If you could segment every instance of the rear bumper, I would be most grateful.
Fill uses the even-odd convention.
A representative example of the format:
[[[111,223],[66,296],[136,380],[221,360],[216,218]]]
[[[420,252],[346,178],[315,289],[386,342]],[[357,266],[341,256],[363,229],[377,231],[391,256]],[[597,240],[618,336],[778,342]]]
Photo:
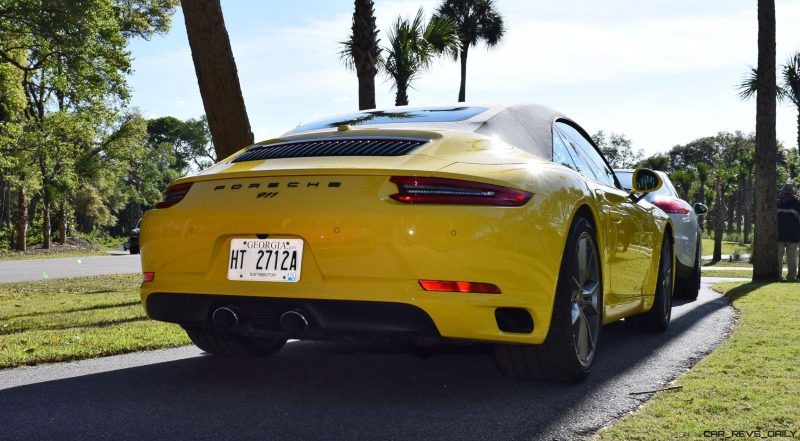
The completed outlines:
[[[422,309],[407,304],[387,302],[277,298],[167,293],[155,293],[147,297],[146,308],[149,316],[156,320],[175,323],[190,327],[204,327],[213,326],[211,315],[216,308],[225,307],[234,310],[241,319],[238,331],[244,334],[255,335],[269,334],[284,335],[280,323],[280,316],[288,311],[299,311],[309,320],[309,327],[302,337],[310,339],[341,336],[352,337],[440,337],[439,332],[430,317]]]

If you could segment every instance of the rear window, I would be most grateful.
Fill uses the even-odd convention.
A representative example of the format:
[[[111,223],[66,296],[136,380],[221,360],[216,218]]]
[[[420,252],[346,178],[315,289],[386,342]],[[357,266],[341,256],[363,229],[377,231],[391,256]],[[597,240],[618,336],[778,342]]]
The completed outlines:
[[[301,125],[291,131],[297,132],[337,127],[343,125],[372,125],[394,123],[433,122],[453,122],[467,120],[487,110],[483,107],[433,107],[429,108],[412,108],[362,112],[328,118]]]

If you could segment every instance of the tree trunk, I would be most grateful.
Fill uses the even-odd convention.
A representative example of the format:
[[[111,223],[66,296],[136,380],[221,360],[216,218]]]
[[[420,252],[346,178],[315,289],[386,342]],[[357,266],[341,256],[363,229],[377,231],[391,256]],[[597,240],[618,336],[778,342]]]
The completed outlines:
[[[725,215],[725,208],[722,184],[721,183],[721,178],[717,177],[715,205],[714,224],[714,244],[712,261],[717,262],[721,260],[721,247],[723,236],[723,231]]]
[[[397,92],[396,90],[396,95],[395,106],[404,106],[409,104],[408,100],[407,91],[408,85],[404,82],[399,82],[396,86]]]
[[[758,50],[756,128],[755,167],[755,230],[753,281],[779,280],[781,275],[779,271],[777,245],[777,215],[775,201],[776,196],[777,156],[776,133],[776,86],[775,9],[774,0],[758,0]]]
[[[27,233],[28,215],[28,203],[25,185],[20,185],[18,189],[17,214],[16,219],[15,237],[16,241],[15,248],[18,251],[26,251],[27,247],[26,237]]]
[[[705,190],[705,183],[701,181],[698,192],[698,196],[699,202],[705,205],[707,205],[706,201]],[[705,217],[701,217],[699,218],[698,219],[698,225],[700,230],[703,231],[704,229]]]
[[[734,220],[737,214],[735,209],[736,205],[733,201],[739,196],[735,194],[729,197],[726,205],[726,226],[725,224],[726,233],[730,239],[733,235],[734,227]]]
[[[797,138],[798,150],[798,154],[800,154],[800,106],[797,106]]]
[[[42,201],[42,236],[43,240],[42,247],[45,249],[51,249],[51,223],[50,208],[51,204],[48,197],[44,194]]]
[[[359,110],[372,109],[376,108],[375,93],[375,77],[378,71],[377,65],[380,54],[378,34],[374,12],[374,2],[370,0],[355,0],[355,7],[353,16],[352,35],[352,54],[359,85]]]
[[[59,207],[58,216],[58,227],[59,235],[58,239],[59,243],[63,245],[66,244],[67,236],[67,223],[66,206],[65,202],[62,197]]]
[[[744,211],[743,243],[747,244],[750,243],[750,238],[753,219],[753,176],[748,176],[746,180],[746,186]]]
[[[239,81],[236,66],[224,20],[219,0],[182,0],[181,2],[198,83],[212,139],[218,159],[225,158],[240,149],[253,143],[253,138]]]
[[[466,80],[467,64],[469,44],[461,46],[460,61],[460,72],[461,76],[458,102],[465,102],[465,94]]]

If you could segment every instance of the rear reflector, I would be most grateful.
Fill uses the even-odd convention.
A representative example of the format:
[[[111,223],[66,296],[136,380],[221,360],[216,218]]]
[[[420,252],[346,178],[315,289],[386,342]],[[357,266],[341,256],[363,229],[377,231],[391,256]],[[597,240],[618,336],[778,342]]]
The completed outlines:
[[[688,204],[680,200],[672,198],[666,197],[659,197],[654,200],[653,204],[657,206],[661,209],[668,214],[688,214],[690,208]]]
[[[477,293],[496,294],[500,294],[501,290],[495,285],[489,283],[454,281],[428,280],[419,280],[420,285],[425,291],[448,292]]]
[[[143,281],[146,282],[150,282],[154,280],[155,274],[154,272],[144,272],[143,275]]]
[[[176,184],[168,186],[164,192],[164,199],[161,201],[155,204],[155,208],[161,209],[170,207],[181,201],[189,191],[193,183],[189,181],[188,183]]]
[[[530,192],[505,187],[475,182],[443,178],[402,176],[395,176],[389,180],[397,185],[399,192],[389,196],[394,200],[405,203],[448,204],[488,205],[499,206],[522,206],[533,196]]]

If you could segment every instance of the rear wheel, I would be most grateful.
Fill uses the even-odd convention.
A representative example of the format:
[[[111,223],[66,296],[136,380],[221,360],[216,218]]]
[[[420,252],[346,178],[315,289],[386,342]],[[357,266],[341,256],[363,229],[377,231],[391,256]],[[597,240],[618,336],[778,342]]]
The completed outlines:
[[[650,311],[630,317],[625,318],[625,322],[627,327],[636,331],[659,332],[666,330],[669,324],[671,317],[673,286],[673,256],[671,243],[665,234],[661,249],[659,264],[659,268],[656,292],[654,296],[654,303]]]
[[[495,345],[495,358],[499,368],[505,375],[515,378],[575,382],[584,379],[591,370],[597,349],[602,320],[603,293],[599,254],[593,227],[587,219],[580,217],[574,221],[569,233],[559,274],[550,329],[544,343],[540,345]]]
[[[194,344],[203,351],[220,356],[237,358],[256,357],[263,357],[271,355],[280,350],[286,344],[286,339],[279,339],[251,338],[214,328],[185,328],[186,333]]]
[[[132,254],[139,254],[140,250],[138,246],[134,246],[129,249],[131,255]]]

